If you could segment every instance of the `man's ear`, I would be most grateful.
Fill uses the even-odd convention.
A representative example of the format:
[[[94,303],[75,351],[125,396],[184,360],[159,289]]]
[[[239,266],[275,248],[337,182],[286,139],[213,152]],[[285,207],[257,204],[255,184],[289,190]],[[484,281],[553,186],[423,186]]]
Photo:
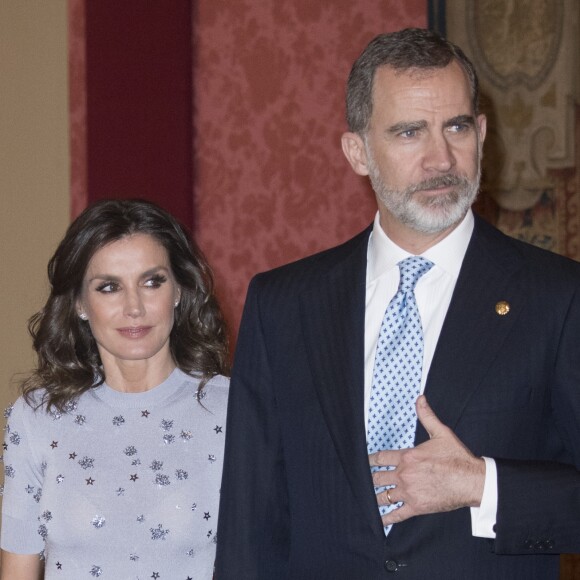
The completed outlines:
[[[487,117],[483,114],[479,114],[476,119],[477,127],[479,138],[480,146],[483,146],[486,134],[487,122]]]
[[[359,175],[368,175],[369,173],[367,161],[366,149],[362,137],[357,133],[349,132],[345,132],[341,138],[342,149],[345,156],[349,162],[353,170]]]

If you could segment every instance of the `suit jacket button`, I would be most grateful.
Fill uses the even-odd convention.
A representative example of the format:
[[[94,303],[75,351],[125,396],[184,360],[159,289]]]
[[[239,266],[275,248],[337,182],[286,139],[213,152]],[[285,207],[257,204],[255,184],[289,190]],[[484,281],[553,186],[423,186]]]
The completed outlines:
[[[385,567],[388,572],[396,572],[398,568],[398,565],[396,561],[392,560],[389,560],[385,562]]]

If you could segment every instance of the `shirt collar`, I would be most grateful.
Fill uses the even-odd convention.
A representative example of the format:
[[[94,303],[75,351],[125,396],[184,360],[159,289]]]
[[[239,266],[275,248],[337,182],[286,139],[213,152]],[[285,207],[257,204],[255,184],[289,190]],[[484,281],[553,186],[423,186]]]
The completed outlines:
[[[459,225],[447,236],[421,255],[430,260],[437,266],[457,278],[474,228],[474,219],[473,214],[470,209]],[[411,255],[393,242],[386,234],[380,225],[379,213],[377,212],[369,241],[368,254],[367,283],[372,282],[386,273],[396,266],[399,261]]]

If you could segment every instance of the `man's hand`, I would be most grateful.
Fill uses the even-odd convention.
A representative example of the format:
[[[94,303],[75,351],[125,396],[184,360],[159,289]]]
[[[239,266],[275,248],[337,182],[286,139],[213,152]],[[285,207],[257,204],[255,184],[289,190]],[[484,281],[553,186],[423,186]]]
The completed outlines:
[[[396,523],[417,515],[449,511],[463,507],[479,507],[482,498],[485,478],[485,461],[473,455],[446,425],[441,423],[428,404],[426,398],[422,395],[417,400],[416,406],[418,419],[429,434],[430,440],[410,449],[380,451],[369,456],[370,466],[394,466],[392,471],[378,471],[373,474],[374,486],[396,486],[388,491],[377,494],[378,505],[388,505],[392,503],[403,502],[401,507],[382,517],[384,526]]]

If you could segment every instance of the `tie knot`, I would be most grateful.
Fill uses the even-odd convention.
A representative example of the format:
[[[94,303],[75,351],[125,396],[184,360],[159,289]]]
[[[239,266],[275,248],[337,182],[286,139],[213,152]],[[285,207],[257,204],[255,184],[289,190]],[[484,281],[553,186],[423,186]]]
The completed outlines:
[[[411,256],[398,263],[400,271],[400,276],[399,291],[404,293],[413,292],[418,281],[422,276],[432,268],[434,264],[427,259],[420,256]]]

